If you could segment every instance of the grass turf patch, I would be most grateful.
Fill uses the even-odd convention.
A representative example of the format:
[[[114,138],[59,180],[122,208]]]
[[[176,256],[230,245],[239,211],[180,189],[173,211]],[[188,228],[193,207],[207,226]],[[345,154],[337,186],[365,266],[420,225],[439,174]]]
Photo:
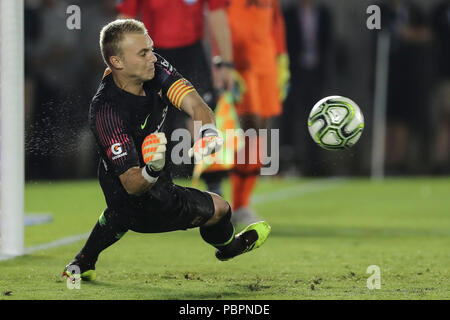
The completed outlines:
[[[255,191],[254,209],[272,225],[272,233],[267,242],[259,249],[226,262],[220,262],[214,256],[214,249],[202,241],[197,229],[159,234],[139,234],[130,231],[117,243],[102,253],[97,264],[98,281],[92,283],[82,282],[80,290],[69,290],[60,274],[63,268],[83,246],[83,241],[33,253],[7,261],[0,261],[0,299],[450,299],[449,258],[450,237],[450,201],[447,196],[450,185],[450,179],[421,179],[389,179],[381,183],[373,183],[364,179],[336,180],[274,179],[261,179]],[[49,224],[26,227],[26,247],[34,246],[72,235],[89,232],[104,208],[104,199],[96,181],[27,184],[26,189],[26,210],[30,212],[50,212],[55,220]],[[366,285],[369,275],[366,271],[369,265],[378,265],[381,271],[381,290],[369,290]],[[230,185],[226,184],[223,188],[228,191]],[[179,182],[186,185],[190,182]]]

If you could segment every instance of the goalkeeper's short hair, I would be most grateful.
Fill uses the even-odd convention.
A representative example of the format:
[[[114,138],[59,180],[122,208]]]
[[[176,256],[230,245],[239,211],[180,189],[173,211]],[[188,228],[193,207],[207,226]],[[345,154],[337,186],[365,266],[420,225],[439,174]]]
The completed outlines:
[[[125,34],[129,33],[148,34],[148,32],[144,24],[138,20],[132,19],[118,19],[111,22],[103,27],[100,33],[100,47],[103,59],[106,64],[111,67],[109,60],[111,56],[120,55],[122,54],[120,43],[122,41]]]

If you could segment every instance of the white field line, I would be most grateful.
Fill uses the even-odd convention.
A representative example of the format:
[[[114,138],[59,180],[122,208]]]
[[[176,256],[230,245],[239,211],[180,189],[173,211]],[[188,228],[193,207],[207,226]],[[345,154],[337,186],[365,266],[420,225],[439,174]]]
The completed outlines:
[[[330,178],[326,179],[314,180],[313,181],[285,188],[275,191],[257,195],[251,197],[251,204],[255,205],[282,200],[316,192],[321,192],[330,189],[334,188],[339,185],[346,181],[344,178]]]
[[[277,191],[256,195],[251,198],[252,205],[258,205],[270,202],[278,201],[316,192],[319,192],[334,188],[346,181],[344,178],[332,178],[330,179],[321,179],[277,190]],[[66,237],[47,243],[26,248],[25,250],[25,254],[30,254],[39,251],[53,248],[69,244],[89,238],[90,231],[82,234]],[[15,256],[0,255],[0,261],[7,260],[15,258]]]
[[[29,247],[25,249],[25,254],[30,254],[41,250],[45,250],[73,243],[82,240],[89,238],[90,232],[77,235],[76,235],[63,238],[47,243],[39,245]],[[7,260],[15,258],[17,256],[0,255],[0,261],[5,260]]]

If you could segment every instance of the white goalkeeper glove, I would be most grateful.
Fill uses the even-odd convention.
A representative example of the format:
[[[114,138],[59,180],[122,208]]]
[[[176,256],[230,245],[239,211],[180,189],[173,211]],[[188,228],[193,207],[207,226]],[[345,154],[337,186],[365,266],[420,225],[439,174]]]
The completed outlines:
[[[167,140],[163,132],[159,132],[148,135],[144,140],[142,146],[142,153],[144,161],[146,164],[142,171],[142,174],[145,179],[151,183],[155,183],[158,178],[161,171],[164,167],[165,163],[165,156]]]
[[[193,146],[188,152],[189,157],[194,157],[197,162],[208,156],[220,150],[223,144],[223,139],[218,136],[218,132],[216,128],[213,124],[206,124],[201,127],[200,132],[200,138],[195,142]]]

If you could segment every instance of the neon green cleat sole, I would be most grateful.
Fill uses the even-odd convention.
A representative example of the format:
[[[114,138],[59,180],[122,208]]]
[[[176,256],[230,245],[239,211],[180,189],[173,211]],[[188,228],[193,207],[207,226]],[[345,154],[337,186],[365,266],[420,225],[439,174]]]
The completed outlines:
[[[238,234],[238,236],[240,236],[245,233],[251,230],[255,230],[258,236],[258,239],[245,250],[244,252],[248,252],[256,249],[260,247],[267,239],[270,234],[271,230],[271,229],[270,225],[266,222],[265,221],[262,221],[251,224]]]
[[[267,239],[270,234],[271,228],[267,222],[263,221],[259,221],[248,226],[238,234],[234,237],[242,239],[243,243],[243,247],[236,252],[234,248],[230,250],[216,250],[216,257],[222,261],[226,261],[231,259],[239,255],[256,249],[260,247]]]
[[[94,270],[87,270],[81,274],[81,279],[85,281],[95,281],[96,279],[96,271]]]
[[[96,279],[96,271],[94,270],[88,270],[82,273],[81,272],[80,278],[84,281],[95,281]],[[65,268],[62,275],[69,278],[75,278],[72,273],[71,273],[66,269]]]

